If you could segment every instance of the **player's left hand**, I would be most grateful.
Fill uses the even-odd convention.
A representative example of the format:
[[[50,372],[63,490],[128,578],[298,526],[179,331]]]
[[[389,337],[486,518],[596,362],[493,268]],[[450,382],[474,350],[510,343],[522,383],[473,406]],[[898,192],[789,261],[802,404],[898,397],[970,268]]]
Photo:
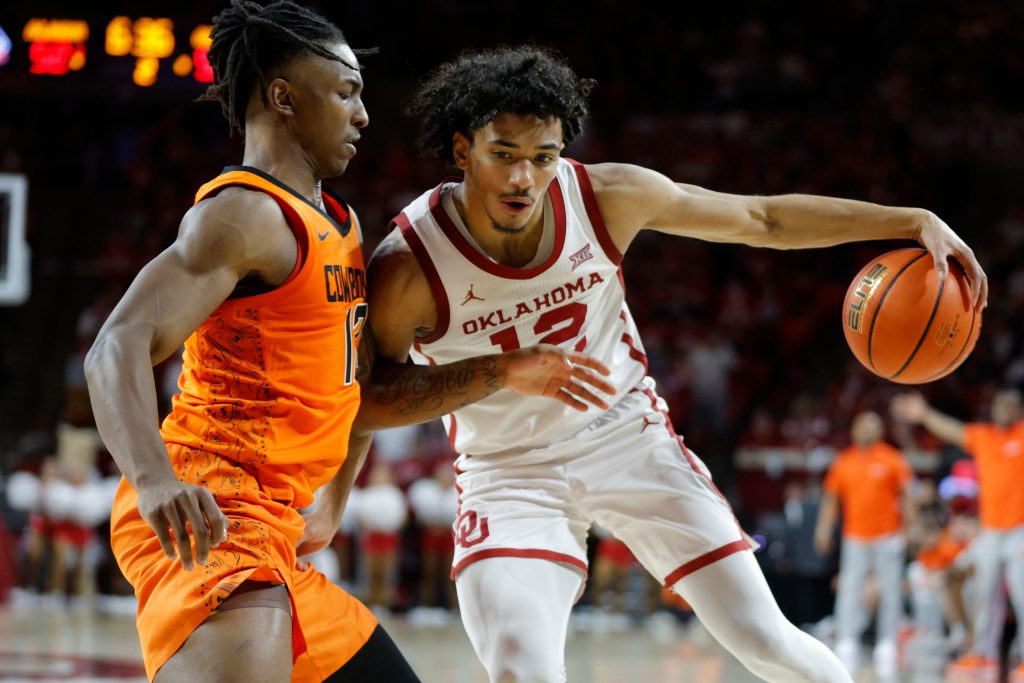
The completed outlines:
[[[940,280],[945,278],[948,268],[948,259],[952,256],[963,268],[971,284],[972,302],[979,309],[987,306],[988,286],[987,277],[969,246],[941,219],[932,212],[924,212],[924,217],[917,239],[932,255],[936,272]]]
[[[300,558],[311,555],[329,546],[337,530],[337,525],[328,515],[314,511],[303,515],[305,522],[305,527],[302,534],[296,542],[296,554]],[[304,570],[310,565],[307,561],[299,559],[297,568]]]
[[[504,364],[504,388],[526,395],[543,396],[555,399],[581,412],[593,406],[603,409],[610,408],[609,403],[592,390],[611,396],[616,393],[615,387],[600,376],[610,376],[611,372],[603,363],[588,355],[548,344],[547,343],[507,353],[501,357]]]

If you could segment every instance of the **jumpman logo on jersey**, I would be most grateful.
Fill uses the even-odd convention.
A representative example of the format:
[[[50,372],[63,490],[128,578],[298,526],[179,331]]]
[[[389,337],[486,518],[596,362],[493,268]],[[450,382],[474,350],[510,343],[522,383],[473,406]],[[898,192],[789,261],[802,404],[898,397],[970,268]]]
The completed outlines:
[[[485,301],[485,299],[476,295],[473,291],[473,285],[471,284],[464,300],[461,305],[463,306],[473,300]]]
[[[641,432],[642,434],[648,426],[658,425],[658,422],[650,419],[646,416],[644,416],[643,421]]]

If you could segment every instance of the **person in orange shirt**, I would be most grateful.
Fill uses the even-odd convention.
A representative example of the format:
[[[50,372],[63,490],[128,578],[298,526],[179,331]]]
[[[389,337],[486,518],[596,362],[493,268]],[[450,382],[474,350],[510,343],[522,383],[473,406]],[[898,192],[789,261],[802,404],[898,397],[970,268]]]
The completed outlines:
[[[964,610],[961,591],[964,575],[962,558],[971,541],[977,533],[977,507],[975,499],[959,495],[948,502],[948,521],[943,525],[939,515],[926,518],[918,527],[922,529],[920,546],[916,560],[908,567],[907,576],[912,598],[916,635],[924,641],[942,639],[945,625],[949,626],[949,636],[945,644],[952,649],[961,647],[968,636],[967,621]],[[944,484],[953,478],[948,476]]]
[[[875,672],[884,678],[895,675],[896,657],[896,638],[902,603],[902,577],[905,551],[904,526],[907,486],[912,479],[912,472],[899,450],[881,441],[885,429],[881,418],[875,412],[864,412],[854,418],[851,429],[852,446],[840,452],[829,469],[824,482],[824,492],[815,533],[815,547],[822,556],[831,553],[834,526],[841,506],[842,512],[842,543],[840,553],[840,572],[835,611],[837,635],[836,653],[851,672],[855,673],[859,657],[859,638],[868,624],[868,615],[863,598],[863,588],[872,572],[879,594],[878,625],[874,657]]]
[[[582,382],[608,387],[588,368],[603,368],[587,356],[543,346],[431,368],[395,367],[361,400],[359,382],[369,372],[372,347],[363,338],[366,325],[365,277],[358,219],[346,203],[321,190],[321,179],[343,174],[369,121],[361,96],[363,81],[356,55],[339,29],[322,17],[288,1],[267,6],[236,0],[215,19],[209,56],[216,78],[206,97],[220,102],[231,128],[245,136],[243,166],[231,167],[199,190],[173,244],[144,267],[103,326],[85,361],[90,395],[100,433],[123,474],[111,517],[111,548],[139,600],[137,623],[148,678],[158,681],[300,681],[413,683],[419,680],[367,608],[296,557],[316,549],[322,525],[336,522],[370,441],[366,431],[352,429],[361,401],[399,395],[418,405],[417,420],[430,419],[504,389],[555,398],[586,409],[572,394],[586,391]],[[170,417],[157,429],[157,398],[152,368],[184,344],[183,368]],[[299,515],[320,488],[317,503],[331,514]],[[394,422],[413,420],[388,404]]]
[[[1002,627],[993,617],[1004,578],[1018,623],[1024,623],[1024,488],[1024,416],[1020,391],[1001,390],[994,396],[991,407],[991,423],[965,423],[932,408],[919,393],[900,395],[893,400],[892,411],[896,417],[912,424],[919,424],[941,440],[961,448],[973,458],[977,466],[980,532],[968,550],[973,570],[972,644],[968,652],[949,666],[949,676],[974,675],[994,680],[998,672],[996,649]],[[1024,662],[1011,672],[1010,683],[1024,683]],[[1024,659],[1024,648],[1019,654]]]

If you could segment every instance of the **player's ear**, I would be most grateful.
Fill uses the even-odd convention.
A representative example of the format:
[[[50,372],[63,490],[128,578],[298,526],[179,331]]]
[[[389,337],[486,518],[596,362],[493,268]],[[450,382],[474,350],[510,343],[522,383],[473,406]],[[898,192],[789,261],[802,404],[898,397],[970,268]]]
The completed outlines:
[[[291,117],[295,115],[293,96],[294,91],[291,85],[284,78],[275,78],[268,84],[266,93],[266,105],[267,109],[283,116]]]
[[[465,170],[468,164],[469,150],[471,146],[471,142],[467,136],[460,132],[455,132],[453,136],[453,158],[456,165],[460,170]]]

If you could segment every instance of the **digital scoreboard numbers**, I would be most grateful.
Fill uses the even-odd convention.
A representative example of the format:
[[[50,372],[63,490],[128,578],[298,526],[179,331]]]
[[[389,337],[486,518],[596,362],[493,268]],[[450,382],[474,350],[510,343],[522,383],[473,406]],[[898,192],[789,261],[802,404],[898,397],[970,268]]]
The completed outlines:
[[[22,38],[29,46],[30,72],[36,74],[63,75],[71,71],[81,70],[86,65],[86,42],[89,36],[89,25],[83,20],[53,19],[34,19],[27,22],[22,33]]]
[[[211,26],[206,24],[196,26],[189,32],[187,41],[176,39],[174,22],[170,18],[117,16],[107,22],[103,35],[103,52],[111,57],[133,59],[132,81],[139,86],[146,87],[154,85],[160,76],[163,60],[169,60],[171,72],[177,77],[190,78],[202,83],[212,83],[213,73],[208,60]],[[80,71],[86,68],[90,28],[86,20],[57,18],[33,18],[26,23],[22,31],[22,38],[27,47],[30,74],[61,76],[73,71]],[[0,66],[4,65],[13,46],[0,26]]]
[[[116,57],[131,56],[135,58],[135,67],[133,73],[133,81],[140,86],[150,86],[155,83],[159,72],[160,60],[172,55],[175,47],[174,26],[170,19],[144,17],[134,20],[124,16],[119,16],[110,21],[106,30],[105,47],[107,54]]]
[[[173,63],[173,70],[176,75],[184,77],[192,74],[197,81],[203,83],[211,83],[213,79],[213,72],[208,60],[208,52],[211,42],[210,34],[212,29],[212,25],[199,25],[191,32],[189,42],[192,49],[191,54],[180,54]]]

